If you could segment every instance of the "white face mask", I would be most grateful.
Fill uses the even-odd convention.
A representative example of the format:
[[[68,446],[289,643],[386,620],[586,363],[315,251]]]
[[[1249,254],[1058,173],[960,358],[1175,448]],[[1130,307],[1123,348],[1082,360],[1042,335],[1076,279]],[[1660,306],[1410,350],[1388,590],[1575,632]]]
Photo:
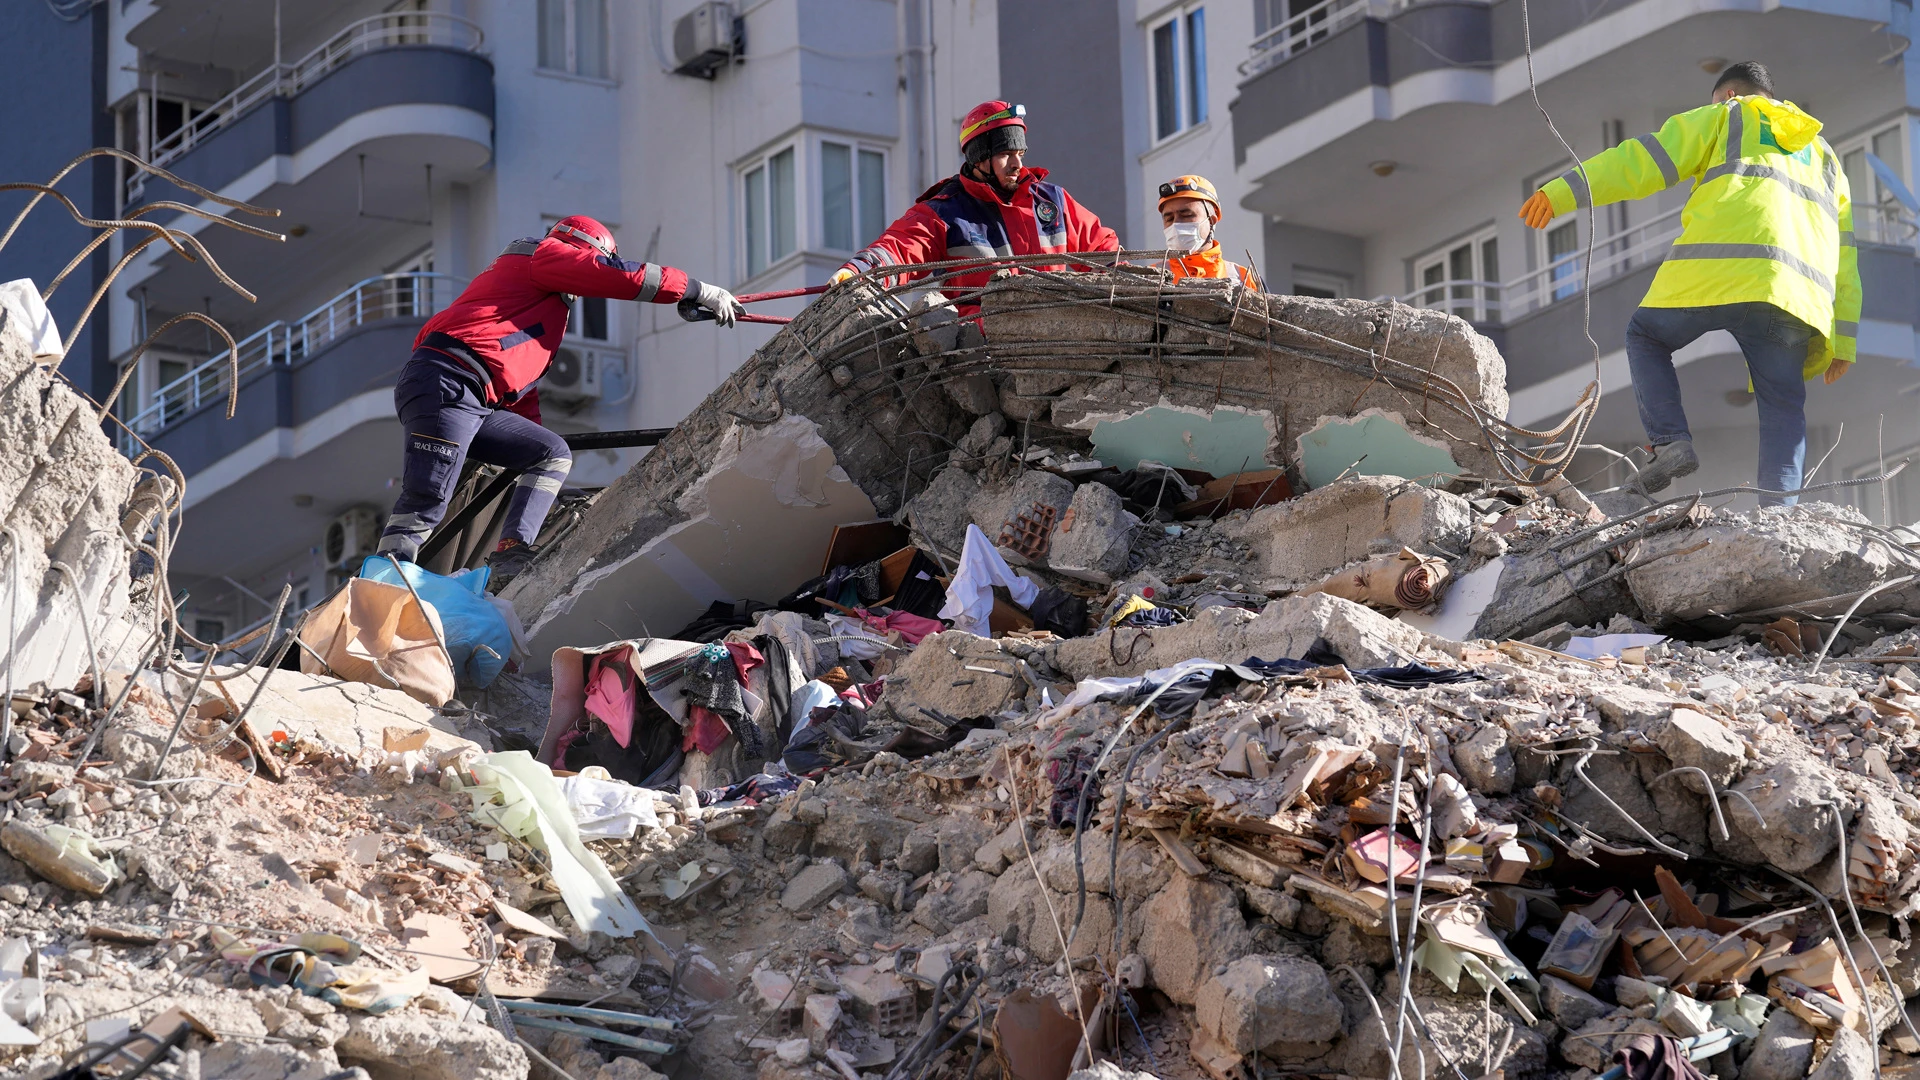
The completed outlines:
[[[1167,248],[1174,251],[1190,253],[1199,250],[1204,244],[1202,224],[1195,222],[1174,222],[1165,226],[1164,231]]]

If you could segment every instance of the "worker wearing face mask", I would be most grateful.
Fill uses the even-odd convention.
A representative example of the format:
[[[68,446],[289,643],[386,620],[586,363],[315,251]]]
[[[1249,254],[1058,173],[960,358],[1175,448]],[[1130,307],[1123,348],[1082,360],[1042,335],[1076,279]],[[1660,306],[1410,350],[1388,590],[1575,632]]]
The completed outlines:
[[[1216,235],[1217,226],[1222,214],[1215,187],[1205,178],[1197,175],[1183,175],[1160,185],[1158,207],[1162,217],[1166,246],[1172,255],[1166,265],[1176,281],[1185,278],[1238,278],[1244,286],[1264,292],[1263,284],[1249,268],[1225,259]]]

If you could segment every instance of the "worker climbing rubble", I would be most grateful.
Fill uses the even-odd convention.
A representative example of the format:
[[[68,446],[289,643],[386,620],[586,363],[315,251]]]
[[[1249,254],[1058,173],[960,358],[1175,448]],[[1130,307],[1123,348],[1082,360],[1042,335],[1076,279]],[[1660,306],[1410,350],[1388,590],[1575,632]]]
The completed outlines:
[[[425,322],[394,390],[405,438],[401,491],[383,529],[378,551],[410,561],[445,515],[466,457],[519,471],[497,550],[487,558],[495,587],[504,586],[538,554],[532,543],[571,469],[572,455],[563,438],[539,425],[537,383],[551,365],[579,295],[672,305],[688,297],[713,313],[720,325],[731,327],[742,310],[730,293],[673,267],[620,259],[610,230],[593,218],[576,215],[557,221],[543,237],[515,240],[446,308]]]
[[[1671,117],[1658,131],[1620,144],[1582,162],[1529,197],[1519,215],[1536,230],[1564,213],[1643,197],[1691,180],[1683,228],[1626,329],[1627,355],[1643,428],[1652,445],[1652,461],[1639,470],[1639,485],[1650,495],[1698,469],[1673,360],[1674,352],[1713,330],[1730,331],[1742,351],[1758,406],[1758,485],[1762,505],[1793,504],[1800,486],[1806,446],[1805,380],[1821,375],[1827,385],[1836,382],[1855,360],[1862,298],[1849,183],[1833,148],[1819,135],[1823,124],[1789,101],[1779,100],[1766,67],[1752,60],[1727,66],[1714,82],[1711,104]]]

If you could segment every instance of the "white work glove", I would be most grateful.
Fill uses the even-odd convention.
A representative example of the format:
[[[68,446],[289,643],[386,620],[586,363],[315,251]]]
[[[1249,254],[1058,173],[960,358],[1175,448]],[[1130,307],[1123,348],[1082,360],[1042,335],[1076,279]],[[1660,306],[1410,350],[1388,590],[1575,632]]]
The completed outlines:
[[[715,285],[703,282],[695,299],[700,306],[714,313],[717,325],[730,328],[735,326],[738,317],[744,313],[744,307],[730,292]]]

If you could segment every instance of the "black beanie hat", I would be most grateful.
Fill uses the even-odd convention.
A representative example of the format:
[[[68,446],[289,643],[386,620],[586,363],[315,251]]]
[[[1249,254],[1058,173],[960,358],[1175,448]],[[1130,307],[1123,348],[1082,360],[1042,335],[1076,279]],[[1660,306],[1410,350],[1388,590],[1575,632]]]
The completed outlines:
[[[1018,124],[1009,124],[980,134],[965,144],[966,164],[973,165],[985,161],[996,153],[1012,150],[1028,150],[1025,127]]]

